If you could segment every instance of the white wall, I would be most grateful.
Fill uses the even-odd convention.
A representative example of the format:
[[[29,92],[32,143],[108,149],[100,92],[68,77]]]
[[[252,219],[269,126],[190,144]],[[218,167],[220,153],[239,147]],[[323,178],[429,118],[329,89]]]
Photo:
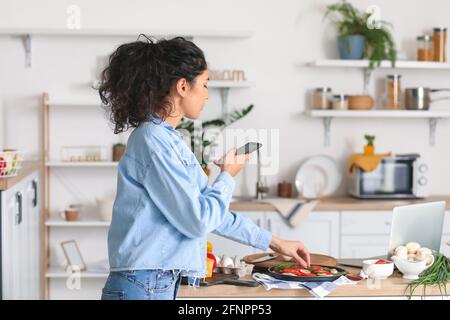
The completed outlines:
[[[337,157],[344,171],[346,158],[351,152],[360,150],[364,143],[363,136],[367,131],[376,134],[377,151],[418,152],[429,157],[431,168],[432,194],[450,193],[450,154],[448,138],[450,134],[450,120],[442,121],[437,128],[437,143],[434,148],[428,147],[428,123],[424,120],[338,120],[332,123],[332,147],[323,147],[322,121],[303,116],[306,90],[317,86],[330,85],[337,91],[356,94],[362,91],[362,74],[359,70],[315,69],[302,66],[305,62],[321,58],[337,57],[334,40],[334,31],[322,19],[324,5],[334,1],[264,1],[249,0],[209,1],[205,0],[185,1],[50,1],[1,0],[0,28],[26,27],[35,28],[64,28],[66,24],[66,7],[72,4],[80,5],[82,28],[140,29],[145,32],[154,29],[242,29],[254,31],[254,36],[247,39],[196,39],[197,44],[204,50],[212,68],[238,68],[245,69],[249,79],[255,81],[256,87],[233,91],[231,95],[231,107],[242,107],[254,102],[256,108],[249,116],[232,126],[236,128],[271,128],[280,130],[279,158],[279,173],[268,178],[274,194],[278,180],[286,179],[292,181],[298,166],[307,156],[323,153]],[[0,101],[2,120],[0,134],[0,147],[18,147],[30,157],[36,156],[38,148],[37,140],[39,95],[44,91],[49,92],[51,98],[65,100],[86,100],[96,95],[87,86],[94,78],[97,60],[110,52],[121,42],[135,40],[130,38],[86,37],[36,37],[33,42],[33,65],[31,69],[25,69],[23,43],[20,38],[0,36]],[[414,58],[415,37],[437,25],[449,26],[450,2],[443,0],[413,1],[402,0],[392,1],[375,1],[381,8],[382,18],[393,23],[397,42],[410,58]],[[59,133],[51,150],[58,156],[59,145],[74,143],[112,143],[118,139],[109,134],[106,124],[89,125],[84,120],[102,116],[83,111],[77,115],[67,110],[57,110],[52,118],[52,130]],[[403,86],[417,86],[444,87],[450,85],[450,75],[445,71],[403,71]],[[238,178],[236,194],[254,194],[255,166],[251,164]],[[219,113],[219,96],[217,91],[211,90],[210,99],[205,111],[205,118]],[[375,2],[354,0],[362,9]],[[372,92],[379,91],[383,83],[378,79]],[[389,71],[377,71],[376,77],[381,78]],[[345,192],[345,183],[341,184],[340,193]],[[73,123],[67,122],[67,117],[74,119]],[[435,104],[445,107],[445,103]]]

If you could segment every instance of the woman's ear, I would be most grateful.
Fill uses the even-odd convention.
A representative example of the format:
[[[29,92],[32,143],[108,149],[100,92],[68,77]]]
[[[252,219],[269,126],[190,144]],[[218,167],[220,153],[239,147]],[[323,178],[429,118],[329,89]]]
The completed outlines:
[[[185,78],[180,78],[182,79],[177,80],[176,85],[176,90],[179,95],[183,97],[185,97],[187,93],[189,84]]]

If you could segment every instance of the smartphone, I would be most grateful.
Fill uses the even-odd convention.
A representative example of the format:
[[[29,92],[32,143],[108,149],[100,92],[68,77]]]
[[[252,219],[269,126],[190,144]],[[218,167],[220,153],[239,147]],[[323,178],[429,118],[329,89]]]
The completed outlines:
[[[253,152],[260,148],[262,145],[261,143],[251,142],[247,143],[241,147],[236,150],[236,155],[244,154],[248,154]]]

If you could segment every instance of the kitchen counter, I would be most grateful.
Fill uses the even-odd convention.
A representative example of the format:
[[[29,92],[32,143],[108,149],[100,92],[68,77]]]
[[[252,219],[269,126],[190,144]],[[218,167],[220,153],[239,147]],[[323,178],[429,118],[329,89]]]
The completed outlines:
[[[33,172],[40,169],[39,168],[40,162],[38,161],[24,161],[20,170],[17,176],[8,178],[0,178],[0,191],[4,191],[10,188],[18,183],[24,178],[26,177]]]
[[[339,196],[322,198],[314,209],[316,211],[390,211],[396,206],[443,200],[446,201],[447,206],[447,210],[450,210],[450,195],[444,195],[440,196],[432,196],[422,199],[382,200],[362,200],[347,196]],[[270,204],[254,200],[250,201],[235,201],[230,203],[230,210],[237,211],[276,211],[274,207]]]
[[[179,290],[178,298],[265,298],[269,299],[278,298],[316,298],[304,289],[272,289],[268,291],[261,286],[257,287],[248,287],[229,285],[216,285],[208,287],[193,288],[192,286],[182,285]],[[393,275],[387,279],[378,281],[368,280],[363,280],[355,285],[345,285],[340,287],[327,296],[337,298],[358,298],[362,297],[369,298],[377,298],[389,297],[406,298],[405,291],[408,281],[403,279],[398,271],[395,271]],[[426,292],[427,296],[432,296],[440,298],[440,290],[436,287],[427,287]],[[349,267],[344,267],[340,266],[350,272],[358,274],[360,269]],[[414,295],[420,297],[423,293],[423,287],[420,287],[415,290]],[[450,292],[450,282],[447,286],[447,292]],[[242,279],[250,279],[249,275]]]

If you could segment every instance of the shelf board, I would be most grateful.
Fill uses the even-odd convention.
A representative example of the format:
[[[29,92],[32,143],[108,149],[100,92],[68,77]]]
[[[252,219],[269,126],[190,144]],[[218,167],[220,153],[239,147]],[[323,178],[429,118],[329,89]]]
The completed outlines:
[[[315,67],[337,67],[344,68],[342,67],[357,68],[369,68],[369,60],[351,60],[331,59],[329,60],[318,60],[308,63],[307,65]],[[421,69],[450,70],[450,63],[430,62],[412,61],[408,61],[398,60],[395,65],[395,69]],[[390,61],[383,61],[379,67],[379,68],[390,69],[392,68]]]
[[[97,107],[102,107],[102,105],[101,101],[95,102],[86,101],[84,102],[76,102],[70,101],[72,102],[62,101],[49,101],[48,104],[49,106],[54,107],[65,107],[69,108],[84,107],[92,108]]]
[[[210,88],[246,88],[250,87],[254,85],[253,82],[247,81],[234,81],[216,80],[213,80],[209,81],[208,86]]]
[[[45,275],[46,278],[58,278],[65,279],[67,278],[71,275],[67,273],[63,267],[49,267],[46,272]],[[86,271],[84,271],[80,272],[81,279],[82,278],[107,278],[110,272],[90,271],[88,266]]]
[[[66,161],[68,162],[60,161],[50,161],[45,164],[48,167],[117,167],[119,162],[103,161],[83,162],[72,162]]]
[[[129,36],[135,38],[137,38],[139,34],[143,33],[150,36],[161,37],[172,37],[176,36],[193,37],[220,38],[247,38],[252,36],[254,32],[247,30],[196,30],[194,29],[190,30],[182,29],[184,30],[155,29],[151,30],[133,29],[88,29],[84,28],[78,29],[65,29],[35,28],[0,28],[0,35],[23,36],[29,35],[34,36],[103,36],[116,37]]]
[[[439,119],[450,118],[450,111],[430,111],[408,110],[378,110],[309,110],[305,111],[305,114],[312,117],[321,118],[324,126],[324,146],[330,146],[331,136],[331,123],[333,119],[338,118],[384,118],[407,119],[427,119],[429,123],[429,145],[434,147],[435,143],[436,127]]]
[[[60,218],[53,218],[46,221],[45,225],[49,227],[108,227],[110,226],[110,222],[108,221],[94,220],[87,220],[67,221]]]
[[[325,117],[336,118],[340,117],[343,118],[428,118],[450,118],[450,112],[446,111],[436,111],[394,110],[374,110],[309,110],[304,113],[309,114],[307,115],[314,117],[327,118]]]

